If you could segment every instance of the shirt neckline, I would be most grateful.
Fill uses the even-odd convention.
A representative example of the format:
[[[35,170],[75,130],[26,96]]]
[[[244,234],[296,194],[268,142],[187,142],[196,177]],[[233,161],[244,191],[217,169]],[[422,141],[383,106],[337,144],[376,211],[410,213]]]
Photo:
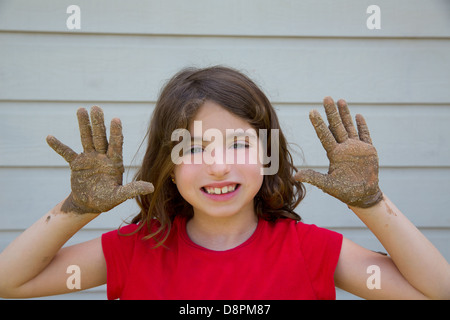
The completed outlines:
[[[192,241],[187,233],[186,226],[187,218],[178,216],[175,219],[179,220],[177,224],[179,228],[178,232],[179,232],[182,239],[187,245],[201,251],[207,252],[215,254],[222,254],[231,253],[239,250],[251,244],[259,235],[264,227],[265,224],[263,219],[258,219],[258,223],[256,228],[250,237],[245,241],[236,247],[225,250],[215,250],[209,249],[197,244]]]

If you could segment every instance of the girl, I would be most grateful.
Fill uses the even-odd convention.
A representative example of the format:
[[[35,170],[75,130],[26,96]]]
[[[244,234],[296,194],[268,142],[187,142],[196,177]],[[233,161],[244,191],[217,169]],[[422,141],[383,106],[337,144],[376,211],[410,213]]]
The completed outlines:
[[[148,144],[142,165],[133,182],[122,187],[122,132],[120,119],[112,119],[108,143],[101,108],[92,107],[90,122],[87,110],[79,109],[78,114],[83,153],[79,154],[49,135],[48,144],[69,163],[72,171],[70,195],[10,244],[0,255],[0,296],[11,298],[33,297],[73,292],[66,284],[68,266],[75,265],[81,269],[81,290],[107,283],[108,299],[335,299],[335,286],[367,299],[450,299],[450,266],[433,245],[415,228],[378,187],[378,159],[363,117],[357,114],[355,129],[345,100],[337,101],[338,109],[330,97],[323,100],[329,124],[328,128],[317,111],[310,112],[310,119],[330,161],[329,174],[322,174],[309,170],[296,170],[273,108],[261,90],[246,76],[230,68],[213,67],[204,69],[186,69],[174,76],[165,86],[156,105],[148,133]],[[302,182],[310,183],[346,203],[377,237],[388,252],[387,256],[364,249],[337,233],[303,223],[294,210],[306,194]],[[136,198],[141,210],[131,224],[87,242],[63,248],[65,242],[91,220],[129,198]],[[261,151],[270,156],[278,168],[275,174],[262,175],[260,170],[271,165],[260,160]],[[375,289],[367,284],[369,265],[378,269],[380,283]],[[186,129],[191,139],[172,139],[176,129]],[[179,162],[173,160],[173,149],[183,142],[181,153],[176,152]],[[261,130],[266,130],[267,144],[262,148]],[[208,150],[214,161],[206,163],[204,158]],[[201,131],[195,130],[194,123],[201,123]],[[220,132],[213,140],[207,133]],[[251,132],[259,134],[254,140]]]

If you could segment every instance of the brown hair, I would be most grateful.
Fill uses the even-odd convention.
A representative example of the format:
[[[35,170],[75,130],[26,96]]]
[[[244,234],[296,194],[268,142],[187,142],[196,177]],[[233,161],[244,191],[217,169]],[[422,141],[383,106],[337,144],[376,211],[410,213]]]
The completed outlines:
[[[274,221],[280,218],[302,219],[293,211],[304,197],[305,189],[302,183],[295,180],[292,175],[297,171],[295,167],[284,136],[281,130],[277,116],[271,104],[267,98],[254,82],[242,73],[228,67],[216,66],[203,69],[189,68],[182,70],[169,80],[162,90],[156,105],[147,134],[148,144],[142,165],[136,174],[134,179],[152,182],[156,188],[152,194],[137,197],[137,202],[141,210],[139,214],[133,218],[132,223],[140,223],[138,230],[147,224],[150,234],[146,238],[154,237],[158,235],[159,241],[158,245],[162,244],[169,234],[173,219],[177,215],[192,217],[194,208],[184,200],[171,180],[171,174],[175,166],[171,158],[172,149],[178,141],[171,141],[172,132],[179,128],[187,129],[200,106],[207,100],[215,102],[233,114],[245,120],[258,132],[259,129],[268,129],[267,153],[270,157],[270,129],[279,129],[279,169],[275,175],[265,175],[260,189],[254,200],[254,206],[257,216],[268,221]],[[159,227],[156,232],[151,233],[151,225],[156,219],[159,223]]]

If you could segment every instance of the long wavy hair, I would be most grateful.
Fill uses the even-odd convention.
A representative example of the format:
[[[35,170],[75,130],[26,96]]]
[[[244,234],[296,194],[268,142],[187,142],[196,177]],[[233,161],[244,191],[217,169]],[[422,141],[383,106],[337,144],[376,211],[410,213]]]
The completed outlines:
[[[136,198],[141,211],[132,219],[131,223],[139,224],[138,231],[146,225],[150,232],[145,238],[157,237],[157,247],[164,242],[169,234],[174,217],[180,215],[189,218],[193,216],[193,208],[180,194],[176,186],[170,179],[175,166],[171,158],[172,149],[179,142],[171,140],[172,131],[182,128],[188,129],[197,111],[207,100],[215,102],[233,114],[247,121],[258,133],[260,129],[268,129],[267,155],[271,154],[271,129],[279,129],[279,151],[279,169],[274,175],[264,175],[262,186],[254,199],[255,214],[260,218],[270,221],[286,218],[301,220],[300,216],[293,211],[305,195],[305,189],[302,183],[295,180],[292,175],[297,171],[274,109],[268,99],[255,83],[242,73],[231,68],[219,66],[200,69],[194,68],[183,69],[170,79],[163,88],[155,107],[146,137],[148,145],[140,168],[133,179],[152,182],[155,188],[153,193]]]

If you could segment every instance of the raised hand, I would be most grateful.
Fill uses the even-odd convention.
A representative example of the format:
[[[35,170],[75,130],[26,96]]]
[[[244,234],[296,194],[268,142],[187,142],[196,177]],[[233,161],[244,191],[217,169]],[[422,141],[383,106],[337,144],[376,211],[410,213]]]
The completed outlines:
[[[115,117],[111,122],[109,144],[107,140],[103,112],[101,108],[94,106],[91,110],[92,127],[89,119],[89,115],[86,109],[82,108],[78,109],[77,113],[82,145],[85,152],[78,154],[51,135],[47,137],[47,143],[70,164],[71,171],[71,192],[69,196],[64,202],[61,209],[64,212],[72,212],[80,214],[87,213],[99,213],[108,211],[126,200],[137,196],[151,193],[154,189],[151,183],[143,181],[134,181],[122,187],[122,177],[124,171],[122,153],[123,138],[121,120]]]
[[[332,196],[351,206],[366,208],[370,207],[382,200],[383,196],[378,184],[378,158],[376,150],[373,146],[367,125],[362,115],[356,115],[357,131],[353,123],[347,104],[343,99],[338,101],[339,113],[331,97],[325,97],[324,105],[329,124],[328,128],[316,110],[310,111],[310,119],[325,150],[330,163],[328,174],[324,174],[308,169],[298,171],[295,176],[298,181],[305,182],[316,186]]]

